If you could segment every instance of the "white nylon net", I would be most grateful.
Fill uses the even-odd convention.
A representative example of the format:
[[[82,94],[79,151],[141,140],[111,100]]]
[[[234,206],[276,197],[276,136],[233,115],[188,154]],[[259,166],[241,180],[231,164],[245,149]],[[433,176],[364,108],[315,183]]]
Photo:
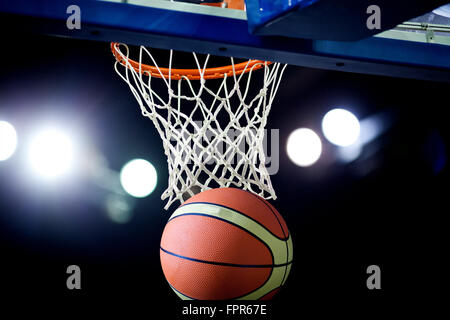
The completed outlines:
[[[116,62],[115,69],[121,78],[128,84],[140,107],[143,115],[151,120],[161,136],[168,163],[169,179],[167,188],[161,196],[162,200],[168,199],[165,209],[178,200],[182,203],[187,198],[198,192],[211,188],[234,186],[257,194],[266,199],[277,199],[266,166],[266,157],[263,146],[264,131],[269,113],[283,73],[286,66],[278,63],[260,63],[252,66],[248,61],[243,74],[236,74],[234,58],[230,58],[233,72],[218,80],[206,80],[204,76],[209,57],[200,65],[199,56],[193,52],[193,58],[200,74],[200,80],[191,80],[184,76],[179,80],[174,80],[171,76],[164,78],[155,58],[146,47],[141,46],[139,52],[139,69],[133,68],[129,48],[124,44],[114,49],[121,56],[121,61]],[[145,63],[150,63],[157,68],[162,78],[153,76],[140,68]],[[169,75],[172,75],[172,51],[170,51],[169,64]],[[251,85],[262,88],[252,95]]]

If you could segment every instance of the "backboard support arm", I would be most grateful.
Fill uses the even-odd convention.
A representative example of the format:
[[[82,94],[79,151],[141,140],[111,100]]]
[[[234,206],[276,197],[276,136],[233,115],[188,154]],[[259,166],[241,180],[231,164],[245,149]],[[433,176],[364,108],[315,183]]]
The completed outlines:
[[[247,21],[241,18],[225,17],[216,15],[169,10],[151,7],[145,7],[100,1],[84,0],[17,0],[0,3],[2,30],[20,30],[58,36],[109,42],[114,41],[131,44],[217,55],[273,61],[313,68],[426,80],[450,82],[450,46],[438,44],[374,37],[354,42],[346,42],[258,36],[249,34]],[[70,30],[66,27],[67,7],[76,4],[82,9],[81,30]],[[179,25],[178,21],[183,21],[183,28]]]

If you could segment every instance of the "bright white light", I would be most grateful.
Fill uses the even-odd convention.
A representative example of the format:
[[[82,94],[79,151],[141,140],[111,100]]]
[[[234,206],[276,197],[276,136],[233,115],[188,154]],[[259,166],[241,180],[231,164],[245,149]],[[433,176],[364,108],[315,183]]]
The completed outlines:
[[[62,132],[56,129],[47,129],[37,134],[31,142],[29,152],[29,158],[30,164],[35,173],[36,173],[47,178],[56,178],[68,174],[73,165],[74,151],[74,145],[70,138]]]
[[[350,146],[344,147],[340,147],[338,151],[338,156],[340,160],[346,163],[349,163],[357,159],[361,154],[363,149],[361,144],[356,143]]]
[[[122,186],[127,193],[134,197],[138,198],[142,198],[147,196],[152,193],[156,186],[157,182],[157,174],[156,170],[152,164],[145,160],[141,159],[136,159],[127,163],[122,169],[120,173],[120,181]]]
[[[444,17],[450,18],[450,4],[448,4],[443,6],[442,6],[434,10],[433,9],[433,13],[437,14]]]
[[[9,123],[5,121],[0,121],[0,161],[6,160],[12,156],[16,149],[17,143],[17,136],[15,128]]]
[[[319,158],[321,154],[322,150],[322,144],[320,139],[318,135],[313,131],[309,129],[305,128],[301,128],[296,130],[292,132],[288,139],[287,144],[287,153],[289,157],[296,165],[304,167],[309,166],[315,163]]]
[[[342,109],[333,109],[327,113],[324,117],[322,121],[322,129],[325,136],[330,142],[336,145],[341,146],[349,146],[355,142],[358,138],[360,133],[360,125],[358,119],[350,112],[346,110]]]

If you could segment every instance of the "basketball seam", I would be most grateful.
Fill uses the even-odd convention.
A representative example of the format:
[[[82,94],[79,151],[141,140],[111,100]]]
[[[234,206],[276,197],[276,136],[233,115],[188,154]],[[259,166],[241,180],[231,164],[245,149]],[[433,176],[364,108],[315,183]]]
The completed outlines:
[[[286,238],[285,242],[286,248],[286,254],[287,252],[286,258],[286,262],[289,258],[289,247],[288,242],[290,235],[286,236],[282,225],[280,221],[275,213],[272,209],[264,200],[252,193],[248,191],[245,192],[247,192],[263,203],[272,213],[275,217],[280,226],[281,230],[283,234]],[[285,279],[287,271],[287,264],[284,271],[284,273],[280,286],[282,285]]]
[[[253,193],[246,190],[243,190],[253,196],[258,200],[264,204],[272,213],[277,221],[283,234],[285,237],[285,238],[281,240],[285,240],[288,239],[288,235],[285,234],[283,227],[280,221],[275,213],[271,207],[271,206],[268,205],[265,200],[254,194]]]
[[[233,299],[235,299],[236,300],[249,295],[263,287],[270,279],[272,276],[274,269],[274,267],[271,267],[270,270],[270,272],[268,276],[265,280],[260,286],[256,288],[251,291],[244,294]]]
[[[193,203],[183,204],[180,208],[182,207],[191,205],[196,204],[205,204],[217,206],[225,208],[236,212],[244,216],[258,224],[266,230],[272,235],[278,239],[284,241],[288,239],[288,237],[282,238],[276,235],[264,225],[260,223],[260,222],[249,216],[240,211],[237,210],[231,207],[214,203],[206,202],[191,202]],[[275,217],[280,225],[283,235],[285,235],[284,231],[278,219],[275,214]],[[170,218],[169,218],[168,222],[175,218],[177,217],[172,217]]]
[[[244,297],[251,294],[256,291],[263,287],[270,279],[273,273],[274,268],[272,267],[270,268],[270,272],[269,274],[261,285],[254,289],[239,296],[227,299],[228,300],[236,300],[240,298]],[[172,289],[189,298],[195,300],[200,300],[189,296],[183,293],[179,290],[175,289],[174,286],[171,285],[169,281],[168,280],[169,285],[173,288]],[[177,258],[182,259],[191,260],[191,259],[180,257],[182,256],[176,256]],[[167,252],[161,248],[160,249],[169,254],[171,253]],[[204,262],[195,261],[194,262],[202,263]]]
[[[278,265],[280,266],[273,265],[275,266],[268,266],[266,267],[270,267],[270,273],[263,283],[261,285],[254,289],[246,293],[236,297],[231,298],[229,299],[236,300],[251,294],[256,291],[263,287],[270,279],[273,273],[275,267],[283,267],[283,265]],[[159,248],[165,253],[173,255],[178,258],[196,262],[201,263],[209,263],[206,261],[204,261],[192,259],[174,254],[163,249],[163,248]],[[177,289],[167,280],[167,283],[168,281],[170,287],[175,291],[193,300],[200,300],[195,298],[194,298],[184,293]],[[263,295],[264,296],[275,290],[280,288],[281,286],[278,287],[273,289],[269,292]],[[236,265],[236,267],[245,267],[248,265],[241,265],[243,266]],[[292,262],[287,263],[291,265]],[[259,301],[261,297],[257,299]]]
[[[186,297],[193,300],[198,300],[183,293],[179,290],[178,290],[166,279],[169,285],[172,289],[173,290]]]
[[[264,264],[258,265],[238,264],[230,263],[213,261],[203,260],[188,257],[177,254],[160,247],[160,250],[170,255],[183,259],[196,262],[214,265],[233,267],[252,268],[269,268],[284,267],[292,263],[292,261],[281,264]]]
[[[271,261],[274,262],[275,258],[271,247],[256,235],[248,230],[230,221],[214,216],[208,214],[200,213],[185,213],[176,216],[170,219],[169,219],[168,223],[172,220],[179,217],[192,215],[208,217],[214,219],[219,220],[234,226],[249,234],[264,245],[268,250],[271,256]]]

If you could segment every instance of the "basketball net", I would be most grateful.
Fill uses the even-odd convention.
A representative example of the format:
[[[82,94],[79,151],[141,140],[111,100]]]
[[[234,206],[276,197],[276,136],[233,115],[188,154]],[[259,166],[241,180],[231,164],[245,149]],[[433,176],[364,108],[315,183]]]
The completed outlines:
[[[119,76],[126,82],[137,101],[143,115],[152,121],[163,141],[164,151],[167,157],[169,176],[168,186],[160,198],[167,199],[166,210],[176,201],[182,202],[196,193],[211,188],[228,187],[233,186],[250,191],[266,199],[277,199],[266,166],[266,158],[263,147],[264,131],[269,113],[286,65],[255,60],[237,64],[230,58],[231,66],[216,68],[207,68],[209,56],[201,64],[196,53],[192,54],[197,69],[172,69],[173,51],[170,49],[169,66],[164,68],[158,66],[156,59],[146,47],[140,46],[138,60],[131,60],[129,48],[125,45],[114,43],[110,46],[116,59],[115,69]],[[252,97],[250,87],[256,83],[263,86]],[[163,96],[161,87],[168,92]],[[206,84],[214,82],[212,86]]]

